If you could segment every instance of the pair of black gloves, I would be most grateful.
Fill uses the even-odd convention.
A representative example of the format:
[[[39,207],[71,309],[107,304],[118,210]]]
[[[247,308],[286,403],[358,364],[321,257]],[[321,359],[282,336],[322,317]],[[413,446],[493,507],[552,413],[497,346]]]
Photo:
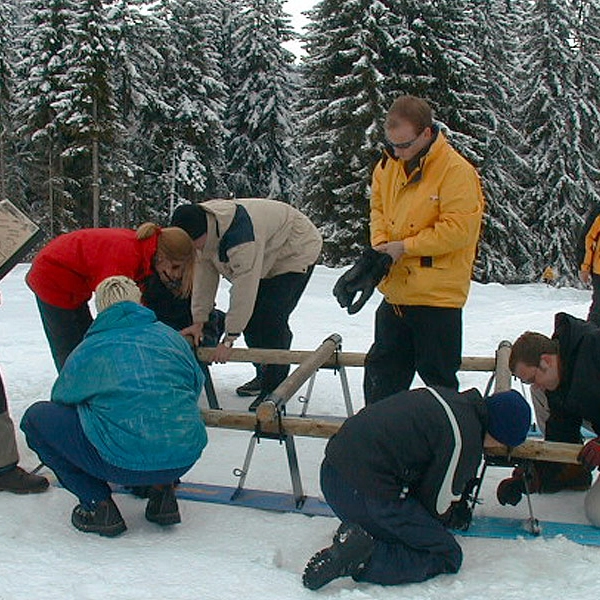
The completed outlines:
[[[333,293],[342,308],[346,308],[349,314],[356,314],[369,299],[373,293],[375,288],[388,273],[392,264],[393,260],[389,254],[377,251],[372,248],[367,248],[353,267],[344,273],[337,281],[333,289]],[[360,292],[360,297],[355,301],[355,295]]]

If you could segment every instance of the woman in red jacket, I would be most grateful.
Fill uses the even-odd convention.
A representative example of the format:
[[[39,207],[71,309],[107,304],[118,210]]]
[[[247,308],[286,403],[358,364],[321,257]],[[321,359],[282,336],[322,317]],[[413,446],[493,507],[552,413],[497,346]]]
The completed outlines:
[[[97,285],[109,276],[122,275],[129,277],[140,284],[155,271],[163,283],[177,295],[189,296],[192,285],[195,253],[192,240],[185,231],[176,227],[162,228],[152,223],[145,223],[136,230],[104,228],[78,230],[55,238],[38,253],[26,278],[27,283],[35,294],[42,321],[56,367],[60,371],[69,354],[82,339],[92,321],[88,303]]]

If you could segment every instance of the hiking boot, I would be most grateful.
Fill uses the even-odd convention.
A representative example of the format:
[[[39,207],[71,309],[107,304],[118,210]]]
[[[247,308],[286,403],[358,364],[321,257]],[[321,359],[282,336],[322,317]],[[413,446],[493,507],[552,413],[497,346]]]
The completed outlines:
[[[347,576],[355,576],[363,570],[373,551],[374,547],[373,537],[357,524],[350,524],[342,523],[335,535],[331,546],[318,552],[308,561],[303,574],[303,585],[309,589],[316,590],[337,578]]]
[[[257,376],[251,380],[236,388],[236,394],[241,397],[247,397],[256,396],[260,394],[261,390],[261,379]]]
[[[152,487],[148,496],[149,500],[146,507],[145,516],[148,521],[164,526],[180,523],[181,519],[177,501],[175,496],[173,484]]]
[[[80,504],[75,507],[73,511],[71,520],[74,527],[79,530],[88,533],[95,533],[105,537],[114,537],[119,535],[124,532],[127,528],[119,509],[111,498],[95,504],[93,508],[89,510],[85,508]]]
[[[0,473],[0,491],[7,491],[18,494],[40,493],[46,491],[49,486],[49,482],[45,477],[29,473],[17,466],[6,472]]]

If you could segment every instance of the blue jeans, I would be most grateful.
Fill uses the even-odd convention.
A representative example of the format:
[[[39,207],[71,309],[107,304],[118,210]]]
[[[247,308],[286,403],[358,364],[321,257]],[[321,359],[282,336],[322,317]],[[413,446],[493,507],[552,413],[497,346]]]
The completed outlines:
[[[111,489],[107,482],[111,482],[129,486],[159,485],[172,483],[190,469],[192,465],[181,468],[155,471],[143,471],[129,470],[112,465],[104,460],[87,438],[82,428],[76,408],[51,402],[37,402],[29,407],[24,414],[20,425],[30,448],[37,453],[41,461],[53,471],[62,485],[79,498],[80,503],[87,509],[111,496]]]
[[[325,459],[321,467],[321,488],[329,505],[341,521],[358,524],[374,537],[375,545],[371,558],[364,570],[354,577],[355,580],[388,585],[423,581],[442,573],[456,573],[462,564],[462,550],[451,533],[447,531],[439,521],[432,516],[418,500],[410,496],[405,499],[387,500],[364,494],[347,483],[335,468]]]

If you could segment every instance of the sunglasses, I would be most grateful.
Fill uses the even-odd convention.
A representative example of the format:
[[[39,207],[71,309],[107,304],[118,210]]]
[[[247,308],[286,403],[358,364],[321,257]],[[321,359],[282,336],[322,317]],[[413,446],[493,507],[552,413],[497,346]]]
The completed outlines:
[[[386,144],[395,149],[406,149],[412,146],[419,138],[423,133],[424,129],[414,138],[413,139],[406,142],[398,143],[394,143],[390,141],[390,140],[386,138]]]

